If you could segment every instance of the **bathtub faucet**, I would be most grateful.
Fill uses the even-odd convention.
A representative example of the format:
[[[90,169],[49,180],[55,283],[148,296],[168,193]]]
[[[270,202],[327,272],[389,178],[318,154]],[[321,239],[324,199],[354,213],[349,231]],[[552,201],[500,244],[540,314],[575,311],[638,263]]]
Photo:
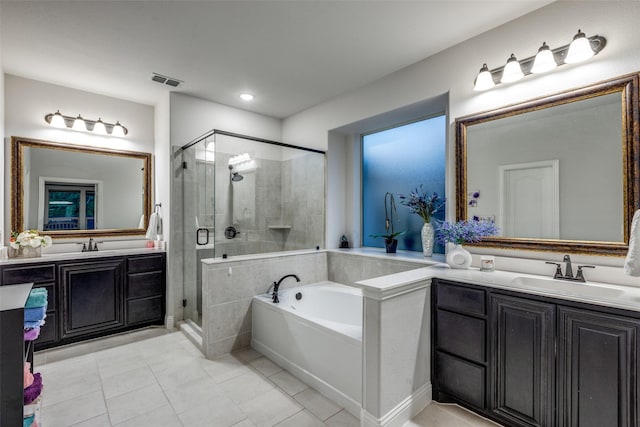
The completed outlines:
[[[297,282],[301,282],[298,276],[294,274],[289,274],[284,276],[279,280],[278,281],[273,283],[273,288],[272,299],[273,303],[279,303],[278,292],[279,287],[283,280],[289,277],[291,277],[295,278]]]

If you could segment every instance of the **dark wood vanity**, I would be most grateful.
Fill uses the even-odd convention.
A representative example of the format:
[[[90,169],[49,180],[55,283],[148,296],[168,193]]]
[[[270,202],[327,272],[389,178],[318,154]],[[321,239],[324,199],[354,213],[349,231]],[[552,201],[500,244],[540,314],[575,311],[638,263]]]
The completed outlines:
[[[631,311],[439,279],[434,279],[432,289],[432,370],[433,400],[458,403],[502,424],[510,426],[567,426],[594,427],[639,425],[638,408],[640,362],[639,356],[640,313]]]
[[[161,252],[149,253],[59,260],[47,262],[19,263],[8,263],[0,265],[0,286],[22,283],[34,283],[34,288],[47,287],[49,298],[46,321],[34,350],[39,350],[150,325],[164,324],[166,290],[166,263],[165,254]]]

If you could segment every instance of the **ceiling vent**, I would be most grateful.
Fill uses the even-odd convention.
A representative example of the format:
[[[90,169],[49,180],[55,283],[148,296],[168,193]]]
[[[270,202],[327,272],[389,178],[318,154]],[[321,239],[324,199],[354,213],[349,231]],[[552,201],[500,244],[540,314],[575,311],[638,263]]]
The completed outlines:
[[[173,88],[176,88],[182,85],[184,82],[180,80],[175,78],[169,77],[156,73],[152,73],[150,77],[151,80],[158,83],[169,86]]]

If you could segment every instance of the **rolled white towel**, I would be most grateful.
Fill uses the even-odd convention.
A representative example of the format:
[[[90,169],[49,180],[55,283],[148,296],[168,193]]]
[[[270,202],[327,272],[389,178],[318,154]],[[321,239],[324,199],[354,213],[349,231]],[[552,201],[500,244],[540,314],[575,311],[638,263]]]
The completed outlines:
[[[146,239],[152,240],[156,240],[158,236],[157,234],[158,222],[158,214],[156,213],[152,213],[149,220],[149,225],[147,229],[146,235]]]
[[[626,275],[635,276],[640,276],[640,210],[637,210],[633,217],[630,230],[629,243],[629,247],[624,266],[624,271]]]

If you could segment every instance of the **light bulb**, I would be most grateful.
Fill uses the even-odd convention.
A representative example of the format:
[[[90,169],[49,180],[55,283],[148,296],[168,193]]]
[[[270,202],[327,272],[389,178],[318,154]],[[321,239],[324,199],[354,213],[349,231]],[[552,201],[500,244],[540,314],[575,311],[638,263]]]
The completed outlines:
[[[119,120],[113,127],[111,135],[117,137],[123,137],[125,136],[124,129],[120,123],[119,124]]]
[[[581,62],[593,56],[594,52],[591,46],[589,41],[581,30],[578,30],[578,33],[574,36],[573,40],[570,45],[564,62],[569,64]]]
[[[101,118],[99,118],[95,123],[94,125],[93,132],[97,134],[104,135],[108,134],[107,133],[106,128],[104,124],[101,120]]]
[[[474,84],[474,91],[482,91],[487,90],[495,86],[495,82],[494,81],[491,73],[488,68],[486,62],[481,68],[477,77]]]
[[[86,124],[84,120],[81,116],[82,115],[78,115],[78,116],[74,121],[72,129],[78,131],[87,131]]]
[[[65,128],[67,127],[64,118],[58,110],[53,114],[51,118],[50,125],[56,128]]]
[[[551,70],[557,67],[557,64],[554,58],[554,56],[546,42],[543,42],[543,45],[539,48],[538,52],[535,57],[533,65],[531,69],[531,73],[537,74],[538,73],[543,73]]]
[[[508,83],[517,81],[524,77],[520,64],[514,54],[511,54],[504,68],[503,73],[501,80],[502,83]]]
[[[245,101],[252,101],[254,99],[254,95],[247,93],[242,93],[240,96],[241,99]]]

